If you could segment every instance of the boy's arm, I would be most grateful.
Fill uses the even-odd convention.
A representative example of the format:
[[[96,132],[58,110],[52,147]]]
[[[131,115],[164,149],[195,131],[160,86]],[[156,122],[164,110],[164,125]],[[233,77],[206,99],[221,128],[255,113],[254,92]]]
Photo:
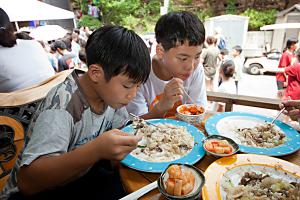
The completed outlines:
[[[173,78],[165,87],[162,96],[157,104],[150,110],[149,109],[146,98],[152,98],[145,93],[146,89],[144,85],[140,88],[136,95],[136,96],[133,101],[128,104],[126,108],[128,112],[140,116],[145,119],[160,118],[162,118],[167,111],[172,108],[175,102],[181,100],[182,100],[182,95],[183,93],[182,88],[183,88],[182,84],[182,80],[178,78]],[[148,90],[152,90],[152,88],[147,88]],[[151,91],[148,92],[151,93]]]
[[[70,152],[61,154],[62,155],[44,156],[40,157],[27,166],[22,166],[18,174],[18,186],[21,192],[26,195],[30,195],[62,185],[67,182],[77,177],[88,169],[99,160],[103,159],[116,160],[121,160],[129,153],[136,148],[138,142],[141,138],[137,136],[133,136],[120,131],[120,130],[115,129],[104,133],[99,136],[94,140],[89,142]]]
[[[53,118],[45,117],[42,112],[36,123],[31,139],[24,152],[24,160],[18,174],[18,186],[21,192],[28,195],[43,191],[63,184],[77,177],[86,171],[97,161],[103,159],[121,160],[131,151],[135,148],[140,138],[135,136],[129,135],[120,131],[115,129],[103,133],[95,139],[71,151],[67,152],[67,149],[71,139],[71,128],[69,129],[70,133],[65,135],[64,132],[69,130],[62,127],[69,126],[68,116],[63,112],[53,112],[56,114],[51,117]],[[57,117],[60,115],[65,115],[65,118]],[[58,130],[58,134],[51,133]]]
[[[172,80],[165,85],[164,91],[158,103],[147,113],[141,116],[145,119],[158,118],[163,118],[165,113],[169,110],[172,109],[175,103],[182,100],[183,98],[183,89],[184,89],[183,85],[183,81],[179,78],[173,78]]]
[[[260,74],[264,74],[266,72],[280,73],[284,73],[285,72],[285,68],[280,68],[268,69],[268,70],[264,68],[262,69],[260,69]]]

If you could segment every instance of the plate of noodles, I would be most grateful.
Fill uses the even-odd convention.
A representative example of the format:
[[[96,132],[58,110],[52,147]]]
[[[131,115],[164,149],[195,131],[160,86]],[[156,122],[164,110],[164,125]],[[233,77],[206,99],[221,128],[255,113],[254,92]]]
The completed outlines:
[[[247,113],[237,112],[223,112],[225,113],[220,113],[213,116],[208,119],[205,124],[205,128],[209,136],[210,135],[219,134],[230,138],[234,140],[240,147],[240,152],[259,154],[267,155],[272,156],[281,156],[285,155],[290,154],[296,151],[300,148],[300,135],[295,129],[288,125],[278,120],[276,120],[274,124],[270,124],[273,118],[261,115]]]
[[[122,131],[143,136],[143,140],[139,143],[138,147],[125,157],[121,162],[123,164],[131,168],[142,171],[151,172],[163,172],[168,165],[174,162],[184,164],[194,164],[202,158],[206,154],[202,146],[202,141],[205,137],[203,133],[195,127],[185,122],[171,119],[153,119],[144,121],[149,122],[157,126],[152,126],[146,123],[142,126],[139,126],[137,133],[136,131],[134,123],[122,129]]]
[[[300,199],[300,166],[280,159],[263,155],[249,154],[237,154],[229,157],[225,157],[215,161],[206,169],[205,174],[206,182],[203,188],[202,193],[203,200],[236,200],[269,199]]]

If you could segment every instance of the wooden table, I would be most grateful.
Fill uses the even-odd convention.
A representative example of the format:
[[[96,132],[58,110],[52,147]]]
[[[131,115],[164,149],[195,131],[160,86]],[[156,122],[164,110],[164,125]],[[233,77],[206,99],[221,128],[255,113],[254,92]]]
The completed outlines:
[[[137,190],[157,180],[160,174],[158,173],[154,173],[142,172],[131,169],[125,166],[121,165],[119,170],[123,185],[128,194]],[[214,162],[217,158],[210,156],[205,155],[203,158],[194,165],[195,166],[204,172],[210,164]],[[148,193],[139,199],[146,200],[155,200],[166,199],[159,193],[158,189],[155,189]],[[298,165],[300,166],[300,150],[298,150],[298,151],[292,154],[285,156],[280,157],[278,158],[283,159]],[[204,123],[203,123],[197,127],[202,131],[202,132],[206,134],[204,130]],[[211,114],[206,117],[206,120],[209,116],[213,115]]]

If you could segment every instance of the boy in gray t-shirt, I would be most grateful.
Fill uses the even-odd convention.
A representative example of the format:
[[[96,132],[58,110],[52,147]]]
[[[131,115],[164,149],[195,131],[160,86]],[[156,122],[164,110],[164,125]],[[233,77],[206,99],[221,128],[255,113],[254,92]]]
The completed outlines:
[[[67,77],[65,81],[51,90],[46,97],[30,125],[25,147],[23,152],[15,165],[9,180],[1,194],[0,199],[94,199],[119,199],[123,194],[122,188],[117,175],[111,171],[108,171],[103,163],[108,160],[121,160],[129,153],[136,148],[138,142],[141,138],[123,132],[117,129],[123,126],[127,120],[128,114],[124,106],[128,104],[135,96],[139,85],[146,81],[150,72],[150,56],[145,45],[140,37],[133,32],[119,26],[104,26],[93,33],[88,40],[86,48],[88,71],[81,75],[79,71],[74,71]]]

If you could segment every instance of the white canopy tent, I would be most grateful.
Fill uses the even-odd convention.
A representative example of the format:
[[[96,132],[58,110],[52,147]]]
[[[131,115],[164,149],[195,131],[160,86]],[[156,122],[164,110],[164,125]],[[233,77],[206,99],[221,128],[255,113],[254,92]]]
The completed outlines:
[[[75,19],[75,16],[73,12],[53,6],[36,0],[0,0],[0,7],[7,13],[9,17],[11,22],[15,22],[17,30],[18,29],[19,29],[17,21],[25,21],[42,20],[46,20],[69,19],[73,19],[74,25],[75,28],[76,26]]]
[[[267,25],[260,27],[260,30],[267,30],[282,29],[287,29],[300,28],[300,23],[280,23],[276,24]]]

